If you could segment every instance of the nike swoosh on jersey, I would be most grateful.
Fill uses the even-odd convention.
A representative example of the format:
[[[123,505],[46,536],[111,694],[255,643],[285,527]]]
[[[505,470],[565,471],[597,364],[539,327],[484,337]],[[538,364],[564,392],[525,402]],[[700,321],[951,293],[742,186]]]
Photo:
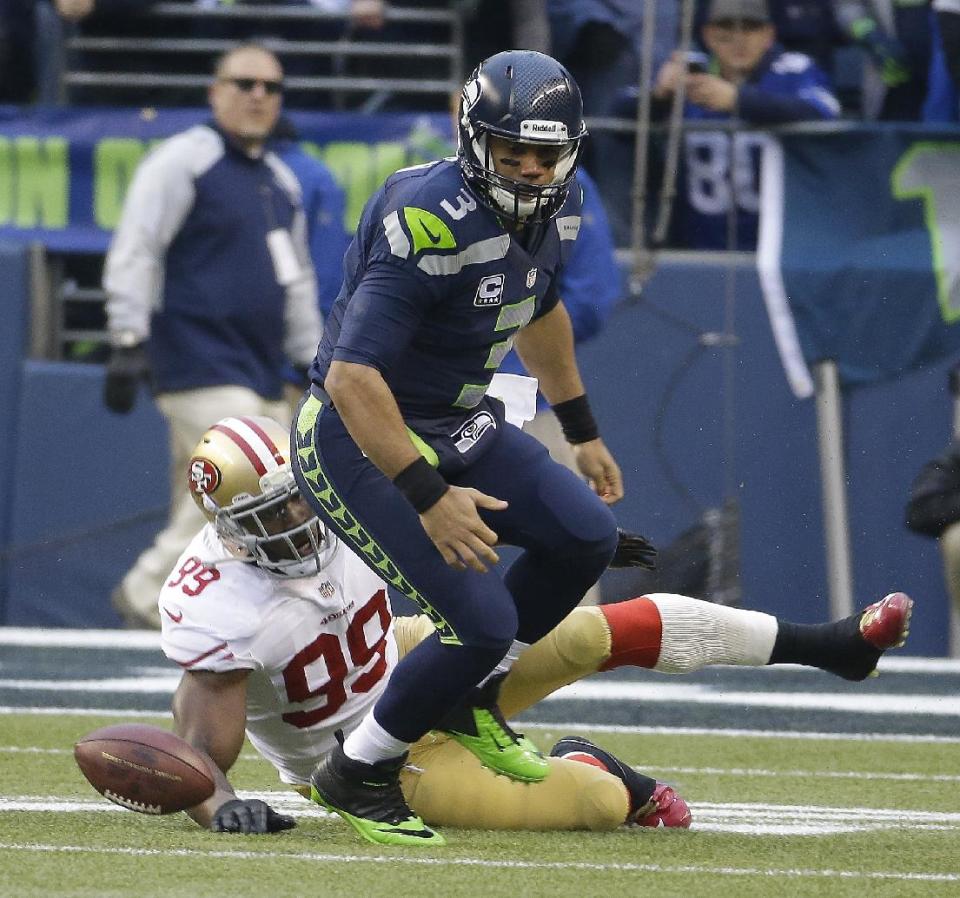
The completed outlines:
[[[439,243],[441,239],[441,235],[439,234],[435,235],[428,229],[426,225],[421,222],[421,226],[424,232],[430,241],[435,245]]]
[[[180,623],[183,617],[183,613],[182,610],[179,614],[175,614],[168,609],[164,605],[164,611],[168,616],[174,623]]]

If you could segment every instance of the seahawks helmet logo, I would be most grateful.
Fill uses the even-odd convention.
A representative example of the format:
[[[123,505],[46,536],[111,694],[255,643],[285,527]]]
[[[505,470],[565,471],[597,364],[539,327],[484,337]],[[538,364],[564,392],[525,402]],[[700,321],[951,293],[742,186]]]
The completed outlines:
[[[473,78],[465,83],[462,92],[462,123],[466,125],[467,114],[476,104],[479,100],[482,92],[482,86],[479,78]]]

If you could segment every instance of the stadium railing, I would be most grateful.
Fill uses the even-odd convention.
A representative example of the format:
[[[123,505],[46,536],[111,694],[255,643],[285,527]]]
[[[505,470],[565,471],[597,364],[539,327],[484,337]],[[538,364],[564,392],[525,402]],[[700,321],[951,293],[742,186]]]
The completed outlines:
[[[460,10],[387,5],[382,29],[354,29],[344,16],[311,7],[233,5],[206,9],[187,2],[158,3],[138,15],[95,20],[65,34],[61,97],[70,104],[141,102],[129,98],[150,90],[153,105],[185,105],[202,103],[213,59],[240,40],[256,39],[277,54],[287,70],[285,85],[288,105],[315,104],[318,94],[334,108],[358,108],[368,112],[400,100],[445,110],[450,93],[462,84],[463,26]]]

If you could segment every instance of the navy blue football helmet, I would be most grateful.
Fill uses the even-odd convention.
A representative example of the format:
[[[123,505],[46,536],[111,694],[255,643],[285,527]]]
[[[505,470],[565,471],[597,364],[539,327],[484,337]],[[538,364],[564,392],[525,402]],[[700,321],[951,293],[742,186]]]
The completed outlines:
[[[516,222],[533,223],[546,220],[555,215],[563,204],[575,175],[583,138],[586,134],[580,90],[570,73],[552,57],[531,50],[512,50],[498,53],[481,62],[464,85],[458,117],[458,158],[464,177],[480,201],[500,215]],[[559,155],[552,183],[543,185],[524,184],[495,171],[488,140],[491,134],[516,142],[559,147]]]

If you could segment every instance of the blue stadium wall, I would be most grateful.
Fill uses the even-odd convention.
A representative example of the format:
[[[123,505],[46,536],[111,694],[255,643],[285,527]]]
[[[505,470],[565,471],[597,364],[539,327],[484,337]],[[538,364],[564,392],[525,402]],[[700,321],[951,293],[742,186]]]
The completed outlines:
[[[791,396],[775,351],[754,269],[672,263],[661,266],[638,302],[621,306],[600,336],[582,348],[581,364],[607,440],[624,469],[628,497],[617,507],[621,523],[664,545],[696,521],[697,507],[718,505],[729,481],[740,504],[743,604],[800,621],[818,621],[829,617],[814,403]],[[25,252],[16,246],[0,246],[0,281],[5,322],[0,339],[0,625],[110,628],[121,624],[109,603],[109,592],[162,524],[167,500],[168,479],[165,423],[145,393],[130,416],[114,416],[101,405],[101,366],[24,361],[29,310]],[[949,438],[952,409],[946,386],[948,362],[902,378],[851,392],[845,398],[846,456],[856,596],[864,603],[899,588],[918,599],[909,648],[912,654],[945,655],[948,643],[948,604],[936,545],[903,529],[903,509],[913,475]],[[701,332],[722,331],[725,278],[735,276],[737,349],[732,398],[735,415],[733,460],[725,457],[722,351],[710,347],[694,355]],[[672,397],[664,413],[660,442],[673,470],[668,472],[659,458],[652,425],[667,389]],[[620,592],[629,589],[629,574],[619,573],[604,585]]]

